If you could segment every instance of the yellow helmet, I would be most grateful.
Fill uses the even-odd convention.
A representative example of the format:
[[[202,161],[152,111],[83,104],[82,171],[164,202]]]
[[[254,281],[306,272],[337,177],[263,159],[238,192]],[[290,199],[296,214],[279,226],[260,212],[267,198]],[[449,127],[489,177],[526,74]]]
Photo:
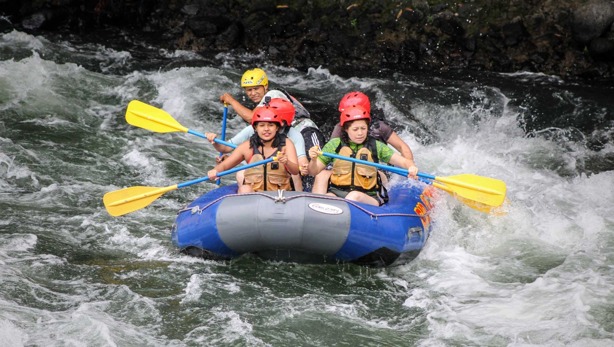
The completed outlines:
[[[255,69],[246,70],[241,79],[241,87],[266,86],[268,85],[268,79],[266,73],[262,69],[258,68],[253,68]]]

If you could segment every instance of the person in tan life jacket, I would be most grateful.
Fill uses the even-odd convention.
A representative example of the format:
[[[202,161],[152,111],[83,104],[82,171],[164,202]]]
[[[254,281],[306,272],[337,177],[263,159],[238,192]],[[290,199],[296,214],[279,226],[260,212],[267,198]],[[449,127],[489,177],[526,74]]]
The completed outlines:
[[[324,141],[324,137],[316,124],[310,119],[311,115],[303,105],[294,97],[284,90],[269,89],[269,80],[265,71],[259,68],[253,68],[245,71],[241,78],[240,84],[246,95],[255,105],[261,106],[269,100],[278,98],[282,98],[291,102],[295,108],[295,113],[289,121],[284,131],[287,137],[291,139],[295,146],[301,170],[301,175],[294,175],[293,179],[296,190],[300,191],[305,190],[310,191],[313,183],[314,178],[307,175],[308,158],[306,156],[307,149],[314,145],[314,140],[320,143]],[[225,93],[220,96],[220,101],[232,107],[237,114],[247,122],[251,123],[254,110],[243,105],[229,93]],[[249,125],[227,141],[236,145],[240,144],[254,133]],[[237,174],[237,181],[243,181],[243,172],[240,171]],[[218,158],[218,162],[226,158],[223,156]]]
[[[363,107],[356,105],[344,109],[340,114],[340,124],[343,130],[341,137],[331,139],[320,151],[332,153],[377,163],[388,163],[408,170],[408,177],[416,179],[418,169],[412,161],[396,153],[384,143],[375,139],[369,135],[369,125],[371,121],[370,113]],[[309,149],[310,163],[308,167],[311,175],[318,175],[328,164],[332,163],[332,174],[330,178],[327,194],[377,206],[387,202],[387,194],[377,170],[375,167],[339,159],[333,159],[320,154],[317,145]]]
[[[288,190],[294,190],[291,175],[299,174],[299,165],[295,147],[291,140],[287,139],[285,135],[281,134],[282,120],[285,112],[295,112],[292,104],[286,101],[281,107],[274,108],[269,105],[255,107],[251,123],[255,132],[248,140],[242,143],[229,155],[227,159],[217,164],[212,170],[208,171],[207,175],[211,181],[216,180],[219,172],[233,168],[245,160],[248,164],[272,157],[277,157],[277,161],[245,170],[243,182],[239,182],[238,193],[245,193],[261,191]],[[218,150],[220,145],[210,140]]]
[[[411,161],[412,165],[415,166],[413,153],[410,148],[392,128],[389,124],[379,117],[374,117],[371,113],[371,103],[369,97],[365,94],[359,91],[352,91],[345,94],[341,99],[339,103],[339,112],[343,112],[346,109],[352,106],[362,106],[371,116],[371,120],[369,124],[369,132],[370,136],[391,146],[399,152],[401,156]],[[328,166],[327,170],[323,170],[315,177],[313,185],[312,192],[322,194],[326,193],[328,188],[328,183],[332,172]],[[341,124],[337,123],[330,136],[330,139],[339,137],[343,134],[343,130]],[[387,183],[386,175],[382,172],[380,172],[383,184]]]

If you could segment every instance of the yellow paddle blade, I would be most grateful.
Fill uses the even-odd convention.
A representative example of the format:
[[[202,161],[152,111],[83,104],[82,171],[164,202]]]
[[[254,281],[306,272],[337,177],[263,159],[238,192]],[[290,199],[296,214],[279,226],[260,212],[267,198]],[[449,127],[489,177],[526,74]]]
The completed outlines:
[[[143,208],[149,205],[163,194],[169,191],[177,189],[177,185],[165,187],[156,187],[138,186],[126,188],[106,193],[103,198],[104,205],[110,215],[115,216],[120,216]]]
[[[437,188],[441,189],[445,191],[456,198],[457,200],[473,209],[481,212],[495,215],[499,216],[507,214],[507,211],[501,206],[496,207],[483,204],[479,202],[472,200],[467,199],[457,195],[453,190],[442,184],[433,181],[432,185]]]
[[[188,128],[184,127],[169,114],[163,110],[134,99],[128,105],[126,112],[126,120],[129,124],[152,131],[160,133],[175,132],[179,131],[184,132],[188,132]]]
[[[504,182],[500,180],[471,174],[463,174],[447,177],[436,177],[435,180],[444,185],[443,190],[456,195],[464,199],[476,202],[486,206],[498,207],[505,201],[506,191],[506,186]]]

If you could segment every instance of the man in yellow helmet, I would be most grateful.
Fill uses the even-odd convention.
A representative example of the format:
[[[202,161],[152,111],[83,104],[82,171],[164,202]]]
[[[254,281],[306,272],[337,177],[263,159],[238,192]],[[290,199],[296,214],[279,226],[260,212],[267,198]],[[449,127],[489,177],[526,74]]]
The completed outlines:
[[[241,85],[249,99],[253,101],[256,104],[260,104],[268,90],[269,81],[265,72],[259,68],[255,68],[245,71],[241,79]],[[229,93],[225,93],[220,97],[220,101],[231,106],[240,117],[250,124],[253,113],[253,109],[250,109],[244,106],[230,95]]]
[[[281,98],[290,101],[295,107],[295,115],[293,123],[288,125],[287,134],[296,146],[301,172],[304,175],[308,173],[307,167],[309,160],[306,154],[306,150],[315,144],[324,143],[324,138],[321,132],[317,126],[310,118],[310,114],[298,100],[286,92],[281,90],[269,90],[269,81],[265,72],[259,68],[246,70],[241,79],[241,86],[250,100],[256,104],[256,106],[261,106],[268,100],[276,98]],[[226,93],[220,96],[220,101],[231,106],[239,116],[249,123],[251,122],[253,114],[253,110],[244,106],[228,93]],[[313,181],[313,176],[303,176],[302,181],[299,176],[294,176],[295,189],[301,191],[300,185],[306,190],[310,191]],[[235,135],[229,142],[236,144],[241,143],[253,133],[253,129],[248,125],[244,130]]]

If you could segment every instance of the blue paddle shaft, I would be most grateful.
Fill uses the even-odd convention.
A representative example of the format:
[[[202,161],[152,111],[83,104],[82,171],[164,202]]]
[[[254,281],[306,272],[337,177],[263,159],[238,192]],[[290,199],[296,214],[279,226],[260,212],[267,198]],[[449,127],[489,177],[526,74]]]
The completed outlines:
[[[221,140],[225,140],[226,138],[226,132],[227,120],[228,108],[225,103],[223,114],[222,126],[221,135]],[[216,182],[216,184],[220,185],[221,181],[219,178]],[[220,156],[222,156],[224,154],[220,152]]]
[[[398,174],[405,177],[409,174],[408,170],[404,169],[372,162],[359,159],[355,158],[348,157],[326,152],[322,152],[322,155],[336,159],[345,160],[361,164],[375,167],[380,169]],[[418,172],[417,176],[433,180],[435,179],[435,176],[420,172]]]
[[[219,144],[227,146],[232,148],[236,148],[238,146],[237,145],[215,138],[214,141],[215,142]],[[208,138],[203,134],[199,132],[189,129],[188,128],[188,133],[206,139]]]
[[[218,173],[217,176],[220,177],[240,171],[253,167],[266,164],[275,160],[275,158],[269,158],[264,160],[242,166],[237,167],[224,171]],[[184,182],[177,184],[177,188],[182,188],[209,180],[209,177],[202,177],[200,178]]]
[[[221,139],[224,140],[226,139],[226,133],[227,121],[228,107],[226,106],[225,105],[223,113],[222,128],[221,135]]]

